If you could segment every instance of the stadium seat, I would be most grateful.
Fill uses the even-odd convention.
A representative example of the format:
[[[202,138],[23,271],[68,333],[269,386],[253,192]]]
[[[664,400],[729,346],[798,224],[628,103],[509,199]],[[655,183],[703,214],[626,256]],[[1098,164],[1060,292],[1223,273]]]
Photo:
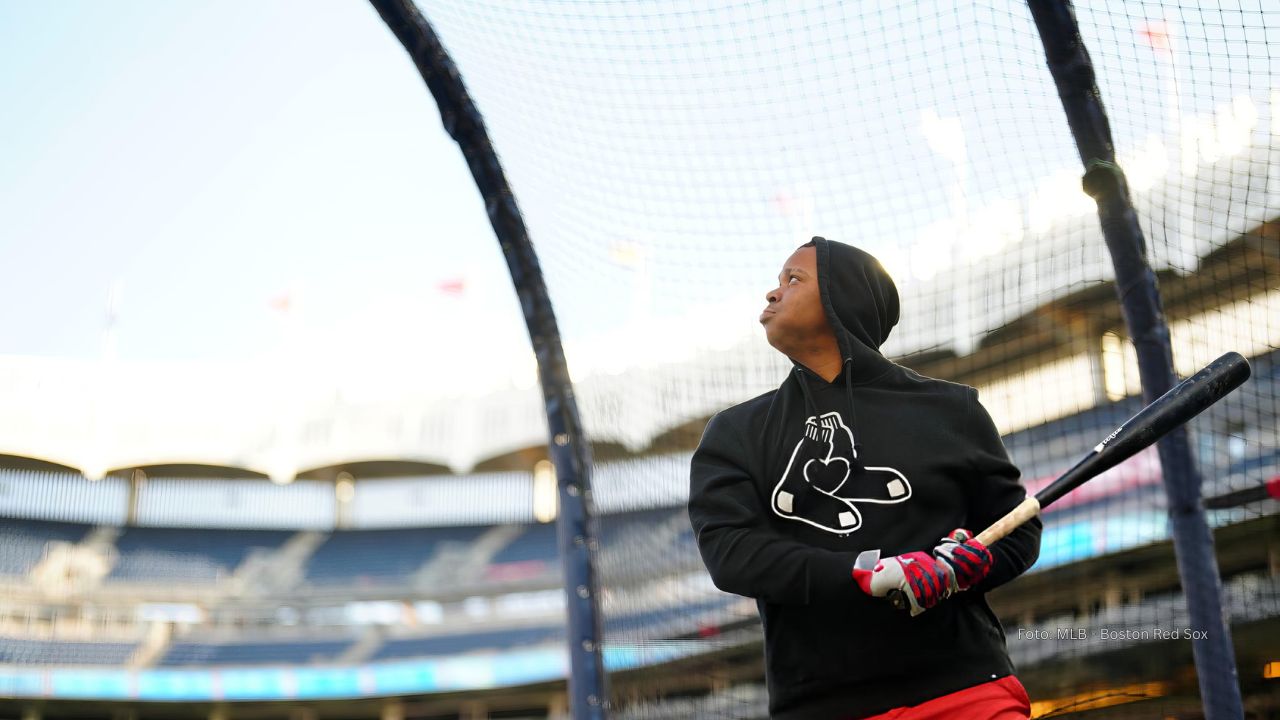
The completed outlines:
[[[130,657],[137,647],[136,643],[100,642],[73,642],[25,639],[7,637],[0,639],[0,664],[29,665],[82,665],[115,666],[123,665]]]
[[[351,639],[333,640],[307,640],[207,643],[185,641],[173,643],[158,664],[162,666],[300,664],[320,663],[334,660],[353,643]]]
[[[312,555],[306,567],[306,580],[313,585],[373,585],[405,582],[428,562],[448,543],[464,545],[473,542],[489,528],[483,527],[384,529],[334,532]]]
[[[247,556],[255,549],[276,549],[294,533],[286,531],[251,530],[212,530],[168,528],[129,527],[115,541],[120,556],[107,580],[120,582],[166,581],[210,583],[230,576]]]
[[[48,544],[55,541],[76,543],[83,539],[90,529],[87,525],[6,518],[0,520],[0,575],[21,576],[31,571],[44,557]]]

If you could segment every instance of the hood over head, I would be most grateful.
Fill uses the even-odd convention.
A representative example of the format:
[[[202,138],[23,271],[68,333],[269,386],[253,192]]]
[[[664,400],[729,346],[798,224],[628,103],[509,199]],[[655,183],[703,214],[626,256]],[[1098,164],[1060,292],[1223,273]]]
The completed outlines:
[[[835,333],[845,365],[846,380],[853,383],[867,382],[881,375],[892,367],[892,363],[879,350],[900,318],[899,298],[896,286],[881,264],[873,255],[853,246],[816,236],[812,240],[816,250],[819,291],[826,315]]]
[[[879,351],[899,319],[899,298],[894,282],[875,257],[859,248],[814,236],[811,242],[816,248],[819,291],[827,319],[834,331],[843,360],[843,370],[836,382],[844,386],[847,413],[845,420],[853,435],[854,457],[849,461],[852,474],[862,474],[866,470],[859,458],[861,448],[860,434],[857,428],[853,387],[873,382],[897,366]],[[793,361],[795,368],[775,395],[766,418],[765,428],[771,427],[776,418],[785,417],[785,399],[789,387],[797,387],[807,416],[817,416],[817,408],[808,383],[825,381],[802,365]],[[767,430],[762,430],[762,441],[766,440]]]

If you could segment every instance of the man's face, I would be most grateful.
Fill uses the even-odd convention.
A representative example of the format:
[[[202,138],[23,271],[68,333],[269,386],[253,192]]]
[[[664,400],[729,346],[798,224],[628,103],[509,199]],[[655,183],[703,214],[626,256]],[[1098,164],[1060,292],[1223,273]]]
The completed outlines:
[[[767,306],[760,316],[759,321],[764,326],[768,342],[786,355],[790,349],[810,343],[815,335],[828,334],[832,332],[822,305],[819,289],[817,271],[816,248],[811,246],[798,249],[787,259],[778,278],[779,285],[766,294]]]

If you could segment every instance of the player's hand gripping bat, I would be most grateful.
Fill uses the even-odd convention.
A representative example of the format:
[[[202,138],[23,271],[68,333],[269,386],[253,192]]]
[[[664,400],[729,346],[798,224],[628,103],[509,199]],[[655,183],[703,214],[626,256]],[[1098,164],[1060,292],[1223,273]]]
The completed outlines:
[[[1034,496],[1026,499],[1003,517],[977,535],[976,540],[986,547],[999,540],[1072,490],[1151,445],[1176,427],[1188,421],[1221,399],[1249,378],[1251,369],[1246,359],[1238,353],[1229,352],[1170,390],[1127,421],[1100,442],[1079,462]],[[880,562],[880,550],[869,550],[861,553],[855,561],[855,571],[871,571],[870,594],[878,597],[887,596],[899,610],[911,607],[913,616],[924,611],[913,608],[900,589],[904,577],[902,567],[892,559]]]

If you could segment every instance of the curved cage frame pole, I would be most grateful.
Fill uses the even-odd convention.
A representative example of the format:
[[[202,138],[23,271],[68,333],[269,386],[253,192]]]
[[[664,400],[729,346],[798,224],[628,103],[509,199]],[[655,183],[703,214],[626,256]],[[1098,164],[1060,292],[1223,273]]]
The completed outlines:
[[[1148,405],[1178,382],[1172,362],[1170,336],[1154,271],[1148,260],[1146,242],[1133,207],[1123,171],[1118,167],[1108,119],[1096,81],[1095,73],[1070,0],[1027,0],[1084,167],[1083,189],[1096,200],[1104,237],[1113,262],[1117,292],[1128,330],[1136,350],[1144,399]],[[1192,639],[1194,658],[1206,719],[1213,720],[1244,717],[1232,642],[1222,609],[1222,591],[1211,532],[1201,500],[1202,479],[1183,426],[1167,434],[1158,444],[1175,552],[1193,628],[1207,631],[1207,637]]]
[[[556,471],[559,496],[558,543],[564,569],[568,613],[569,691],[571,713],[574,720],[607,717],[609,705],[601,644],[602,629],[595,557],[597,540],[591,493],[592,455],[583,432],[557,324],[539,262],[510,187],[492,145],[482,117],[468,93],[457,68],[428,21],[409,0],[369,0],[383,20],[407,50],[438,105],[444,127],[459,145],[485,202],[489,219],[504,253],[535,352],[548,422],[550,455]]]

